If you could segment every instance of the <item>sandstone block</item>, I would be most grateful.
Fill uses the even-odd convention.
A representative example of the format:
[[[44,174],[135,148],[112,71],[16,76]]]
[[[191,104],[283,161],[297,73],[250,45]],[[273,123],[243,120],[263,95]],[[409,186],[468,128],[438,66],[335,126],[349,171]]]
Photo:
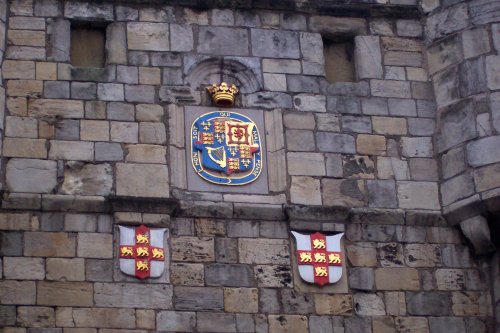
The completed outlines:
[[[162,309],[167,310],[172,308],[172,296],[173,292],[171,286],[161,284],[145,285],[130,283],[113,284],[111,283],[95,283],[94,288],[94,299],[96,306],[109,307],[132,308],[145,308]]]
[[[371,92],[373,96],[383,97],[406,98],[411,98],[410,83],[405,81],[380,80],[379,80],[371,80]]]
[[[324,176],[326,174],[325,167],[325,163],[323,155],[318,153],[288,153],[287,156],[288,169],[290,175],[320,176]],[[305,159],[308,163],[304,163]]]
[[[399,315],[404,316],[406,315],[406,304],[405,293],[403,292],[386,292],[385,294],[386,306],[386,311],[388,315],[397,316]]]
[[[381,295],[365,293],[356,293],[354,296],[353,301],[355,305],[355,309],[356,313],[361,316],[381,316],[385,315],[385,305]]]
[[[28,106],[28,114],[35,117],[52,116],[58,116],[64,118],[84,118],[84,111],[83,102],[81,101],[62,100],[56,99],[34,99],[29,101]]]
[[[215,254],[214,251],[214,239],[207,237],[179,237],[175,238],[172,238],[172,249],[171,247],[173,261],[202,262],[209,262],[214,261]]]
[[[218,310],[223,310],[223,292],[221,288],[207,287],[175,287],[174,290],[175,297],[174,308],[177,310],[207,310],[211,311]]]
[[[138,143],[138,135],[139,127],[137,123],[127,122],[111,122],[111,128],[110,132],[111,136],[111,140],[117,142],[134,143]]]
[[[317,314],[322,315],[345,316],[352,315],[353,309],[353,301],[351,295],[344,295],[338,294],[334,295],[316,294],[314,297],[315,305],[315,309]]]
[[[26,256],[45,257],[71,257],[75,256],[76,240],[75,238],[66,233],[44,232],[29,232],[25,234],[25,242],[24,253]]]
[[[206,312],[200,312],[197,316],[197,326],[198,332],[212,332],[217,331],[222,333],[227,332],[236,332],[236,328],[235,315],[233,314],[214,313]]]
[[[71,259],[55,258],[48,258],[46,266],[47,270],[47,280],[66,281],[85,281],[85,270],[84,259],[76,258]]]
[[[227,312],[250,313],[258,313],[258,289],[254,288],[224,288],[224,310]]]
[[[82,120],[80,123],[80,136],[81,140],[96,141],[109,141],[109,122],[105,121],[93,120]]]
[[[418,270],[411,268],[402,268],[379,268],[375,270],[375,281],[377,289],[382,290],[420,290],[420,281],[419,277]]]
[[[0,230],[24,230],[29,231],[32,227],[30,219],[31,219],[31,215],[27,213],[15,214],[17,213],[7,213],[0,215]],[[5,202],[6,198],[4,197],[2,204],[5,208]],[[12,194],[9,196],[11,197],[14,195]]]
[[[402,137],[402,148],[403,148],[402,152],[403,156],[408,157],[433,157],[433,152],[432,137]]]
[[[386,155],[386,141],[384,136],[363,134],[357,135],[356,145],[358,154],[375,155]]]
[[[176,263],[172,263],[170,266],[170,275],[171,283],[175,285],[194,286],[203,286],[205,281],[204,272],[204,268],[203,264]]]
[[[299,176],[292,177],[292,182],[290,190],[292,203],[314,205],[321,205],[321,200],[320,181],[311,177]]]
[[[78,242],[77,253],[78,257],[95,258],[112,258],[113,254],[113,238],[111,234],[97,233],[78,233]]]
[[[256,265],[254,269],[254,273],[257,281],[257,285],[260,287],[278,288],[279,287],[291,287],[292,279],[292,275],[290,266],[276,265]]]
[[[496,56],[493,55],[486,57],[485,61],[486,67],[486,72],[487,82],[488,88],[492,90],[499,89],[500,89],[500,80],[498,77],[500,76],[500,72],[499,68],[500,64],[500,56]]]
[[[459,291],[455,292],[452,292],[452,311],[455,316],[486,316],[491,315],[492,312],[490,295],[486,292],[478,292],[474,291],[464,292]]]
[[[6,119],[5,133],[7,137],[13,137],[38,138],[38,123],[35,118],[25,117],[8,116]]]
[[[45,49],[43,48],[27,46],[8,46],[6,52],[6,56],[8,59],[29,60],[45,60],[46,56]]]
[[[139,67],[139,84],[160,85],[161,83],[161,69],[159,68]]]
[[[348,179],[344,180],[338,179],[322,179],[323,195],[323,205],[334,206],[338,205],[342,206],[351,207],[363,206],[364,204],[366,193],[364,182],[361,180]]]
[[[428,182],[417,182],[399,181],[397,183],[397,187],[399,202],[401,208],[418,209],[439,209],[438,191],[436,183]]]
[[[102,328],[111,328],[134,329],[136,326],[135,309],[101,308],[75,308],[73,311],[73,322],[76,327],[93,327],[101,329]]]
[[[163,331],[167,330],[175,332],[193,332],[196,327],[196,314],[193,312],[186,312],[164,311],[160,311],[156,317],[157,329]]]
[[[285,134],[287,145],[288,150],[295,151],[315,151],[314,135],[312,131],[302,130],[286,130]]]
[[[108,282],[112,281],[113,273],[113,261],[111,260],[87,259],[85,259],[85,279],[88,281],[93,281]]]
[[[117,195],[144,197],[169,197],[169,193],[168,170],[166,165],[142,164],[117,164],[116,179],[116,189]]]
[[[372,124],[374,133],[378,134],[397,135],[406,135],[407,131],[406,119],[402,118],[388,117],[372,117]]]
[[[49,307],[32,307],[20,306],[18,309],[18,315],[17,324],[22,327],[53,327],[55,324],[55,316],[54,309]]]
[[[126,64],[127,60],[126,39],[126,28],[124,23],[117,23],[108,24],[106,31],[106,41],[107,63],[110,64]],[[118,7],[116,10],[118,11]]]
[[[35,62],[31,61],[23,61],[5,60],[3,64],[3,68],[2,73],[4,79],[24,79],[31,80],[35,79]]]
[[[16,281],[4,280],[0,282],[0,303],[3,304],[28,305],[34,305],[36,301],[36,286],[34,281]]]
[[[6,279],[25,280],[29,279],[32,280],[43,280],[45,276],[44,259],[40,258],[33,258],[11,257],[3,257],[3,265],[4,275]]]
[[[405,260],[407,265],[411,267],[433,267],[441,265],[441,255],[439,246],[431,244],[409,244],[405,246]]]
[[[74,306],[78,307],[93,306],[93,288],[91,283],[79,282],[52,282],[40,281],[37,286],[37,304],[41,305],[58,306]]]
[[[145,145],[140,144],[136,145],[126,145],[127,154],[125,159],[127,162],[148,163],[153,163],[166,164],[166,148],[156,145]]]
[[[139,130],[139,140],[141,143],[158,144],[166,144],[166,134],[165,125],[162,123],[145,122],[141,122]]]
[[[25,192],[46,193],[50,193],[57,184],[57,163],[54,161],[27,159],[10,159],[6,168],[6,184],[8,189],[13,192]]]
[[[95,161],[119,161],[123,160],[123,151],[121,146],[119,143],[115,143],[95,142]]]
[[[474,193],[474,186],[473,179],[471,174],[466,173],[455,177],[446,181],[441,184],[441,195],[443,203],[446,206],[461,199],[469,196]]]
[[[254,281],[253,272],[250,266],[246,265],[234,264],[213,264],[206,266],[205,273],[205,281],[208,286],[215,286],[250,287],[254,285]]]
[[[163,109],[160,105],[152,104],[140,104],[136,105],[136,117],[138,121],[151,122],[159,122],[161,121],[164,114],[164,110]]]
[[[286,265],[290,263],[289,250],[288,242],[284,240],[274,239],[245,239],[243,238],[239,240],[239,254],[240,262],[251,264],[269,264]]]
[[[263,59],[262,65],[264,72],[274,73],[293,74],[300,74],[300,63],[298,60],[280,59],[275,59],[269,58],[271,59]]]
[[[29,97],[33,98],[37,98],[41,97],[43,90],[43,82],[36,80],[8,80],[7,83],[7,92],[8,96]]]
[[[395,320],[396,328],[398,332],[405,332],[425,333],[429,333],[428,320],[427,318],[419,317],[396,317]]]
[[[280,316],[276,315],[268,315],[269,327],[269,331],[279,333],[293,333],[308,332],[308,321],[306,316],[292,315],[284,315]]]
[[[465,285],[465,280],[464,271],[460,269],[437,269],[435,273],[436,280],[437,286],[439,290],[462,290]]]
[[[85,161],[92,161],[94,157],[94,146],[92,142],[60,141],[62,140],[52,140],[49,152],[49,158],[54,159],[70,160]]]

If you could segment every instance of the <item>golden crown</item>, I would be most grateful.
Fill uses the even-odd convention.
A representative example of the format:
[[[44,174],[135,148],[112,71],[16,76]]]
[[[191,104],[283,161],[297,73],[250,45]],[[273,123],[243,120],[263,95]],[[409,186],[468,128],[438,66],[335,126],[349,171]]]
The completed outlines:
[[[235,96],[239,91],[237,87],[233,84],[229,85],[225,82],[222,82],[220,85],[214,84],[211,85],[206,88],[207,92],[210,94],[215,106],[222,107],[229,107],[234,105]]]

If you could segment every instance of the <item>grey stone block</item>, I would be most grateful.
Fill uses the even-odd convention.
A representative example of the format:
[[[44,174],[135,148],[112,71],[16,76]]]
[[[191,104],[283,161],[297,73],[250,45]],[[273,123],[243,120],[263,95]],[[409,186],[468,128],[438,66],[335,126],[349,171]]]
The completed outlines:
[[[69,86],[69,82],[61,81],[45,81],[44,84],[44,97],[47,98],[53,98],[68,99],[70,95]]]
[[[473,179],[471,174],[466,173],[461,175],[457,176],[446,181],[441,184],[441,189],[442,203],[446,206],[461,199],[469,196],[474,194],[474,184]]]
[[[259,223],[256,221],[248,221],[241,220],[237,221],[233,221],[227,225],[227,237],[237,237],[254,238],[259,236]]]
[[[327,88],[328,95],[335,95],[352,96],[365,97],[370,94],[370,87],[367,81],[361,81],[359,82],[339,82],[330,84]]]
[[[198,332],[216,332],[225,333],[236,332],[236,323],[234,314],[217,313],[205,312],[199,312],[197,316],[197,328]]]
[[[344,320],[345,326],[345,333],[372,333],[372,327],[371,318],[369,317],[348,317]]]
[[[178,67],[182,65],[182,58],[180,54],[179,53],[165,52],[151,52],[151,65],[154,66],[159,66]]]
[[[86,82],[72,82],[71,85],[71,98],[76,99],[93,100],[97,98],[97,87],[96,83]]]
[[[327,102],[327,108],[329,112],[332,112],[346,114],[361,114],[361,107],[360,103],[359,98],[345,97],[336,97],[328,96]]]
[[[85,278],[87,281],[104,282],[111,282],[113,278],[113,260],[89,259],[85,259]]]
[[[238,246],[237,239],[223,238],[218,237],[215,241],[215,249],[216,261],[219,263],[236,263],[238,259]]]
[[[410,37],[419,37],[422,35],[422,31],[423,31],[421,22],[418,20],[411,20],[405,19],[403,20],[397,20],[396,23],[397,33],[399,36]],[[392,0],[391,4],[395,4],[394,0],[393,2]],[[398,3],[402,4],[404,3],[400,2]]]
[[[184,312],[166,311],[162,311],[157,313],[156,318],[156,324],[157,330],[165,331],[184,332],[193,332],[196,327],[196,314],[193,312]]]
[[[16,307],[14,306],[7,306],[3,305],[1,306],[0,307],[0,325],[2,325],[2,327],[9,326],[15,326],[16,322]]]
[[[41,217],[40,226],[42,231],[62,231],[64,228],[64,214],[56,213],[43,213]]]
[[[340,134],[324,132],[317,132],[316,134],[317,148],[322,152],[331,152],[340,153],[355,154],[355,141],[353,137],[349,135],[345,134]]]
[[[318,78],[314,76],[296,75],[286,75],[288,91],[292,92],[313,93],[319,93],[321,89],[320,88],[320,84]]]
[[[108,25],[106,29],[106,45],[105,45],[107,57],[106,60],[106,64],[127,64],[127,51],[126,30],[126,26],[124,23],[120,23],[116,22]],[[116,9],[118,15],[118,6]]]
[[[137,84],[138,82],[138,68],[134,66],[117,66],[117,82],[125,83],[130,84]]]
[[[147,52],[141,51],[129,51],[128,54],[128,61],[129,65],[140,66],[149,66],[150,61],[149,59],[149,55]]]
[[[77,140],[79,139],[79,135],[80,129],[79,120],[66,119],[64,120],[60,120],[60,121],[56,123],[55,129],[56,131],[55,135],[56,139],[65,140]]]
[[[396,226],[392,225],[363,225],[362,227],[363,239],[367,241],[384,242],[390,242],[395,241],[396,231]]]
[[[442,246],[442,262],[444,267],[449,267],[466,268],[471,267],[471,259],[470,250],[467,246],[456,244],[448,244]]]
[[[408,314],[412,315],[427,316],[445,316],[450,315],[452,311],[451,307],[452,305],[449,293],[439,292],[408,292],[407,295],[407,308]]]
[[[23,256],[23,234],[20,232],[12,232],[0,231],[0,256]]]
[[[438,181],[438,173],[437,164],[434,159],[420,158],[411,158],[409,162],[410,171],[412,180],[431,181]]]
[[[135,308],[139,307],[161,309],[172,309],[172,286],[164,284],[152,284],[148,285],[133,283],[124,283],[120,284],[110,283],[94,283],[94,302],[97,307],[105,307],[118,306],[122,308]]]
[[[451,65],[457,64],[463,60],[462,50],[462,46],[458,35],[454,35],[442,40],[439,44],[433,46],[428,49],[428,59],[429,73],[433,74]]]
[[[361,100],[362,113],[366,115],[387,115],[389,114],[388,109],[388,104],[387,99],[383,98],[367,98]]]
[[[207,285],[212,286],[219,286],[242,287],[249,287],[255,285],[253,274],[251,267],[247,265],[233,264],[213,264],[206,267],[205,272],[205,280]]]
[[[290,13],[286,13],[286,12],[281,14],[281,28],[284,30],[305,30],[307,29],[306,24],[306,17],[300,14]]]
[[[300,52],[298,36],[297,32],[260,29],[251,29],[252,49],[253,56],[276,58],[289,58],[296,59],[300,58]]]
[[[441,164],[442,176],[444,180],[458,174],[465,170],[465,156],[464,149],[461,147],[452,149],[442,155],[441,160]],[[483,156],[480,157],[483,158]]]
[[[397,199],[395,183],[393,180],[368,180],[367,183],[368,194],[369,204],[370,207],[385,208],[397,208]]]
[[[353,267],[350,271],[349,278],[349,282],[350,288],[360,290],[370,291],[374,289],[375,282],[373,269],[368,267]]]
[[[264,313],[279,313],[280,311],[280,305],[278,291],[279,290],[275,289],[262,288],[261,290],[260,288],[259,307],[260,311]]]
[[[281,292],[281,300],[283,305],[283,309],[285,313],[290,313],[305,314],[314,312],[314,299],[308,294],[300,293],[293,290],[282,289]]]
[[[493,128],[495,128],[499,133],[500,131],[500,92],[498,92],[490,95],[490,108],[492,116],[491,123],[492,121]]]
[[[500,136],[493,136],[479,139],[468,144],[466,149],[467,153],[467,160],[470,166],[477,167],[498,162],[500,161]]]
[[[135,121],[135,109],[133,104],[124,103],[116,102],[108,103],[107,110],[107,119],[113,120],[128,121]]]
[[[409,132],[411,135],[420,136],[431,136],[434,134],[435,128],[435,120],[431,119],[412,118],[408,118],[408,126]]]
[[[334,333],[332,325],[332,320],[330,317],[324,316],[310,316],[309,319],[309,328],[310,332],[311,332]],[[337,330],[334,332],[337,333]]]
[[[164,84],[171,85],[182,85],[183,83],[183,79],[182,70],[178,68],[163,68],[162,81]]]
[[[49,21],[47,33],[49,35],[49,39],[50,43],[47,52],[47,59],[58,62],[66,62],[70,61],[70,21],[59,18],[58,18],[50,22]]]
[[[485,68],[483,62],[483,58],[477,58],[477,59],[466,61],[460,64],[459,73],[460,83],[459,87],[461,96],[466,97],[484,92],[486,91],[486,77]]]
[[[432,41],[447,35],[464,28],[468,25],[468,12],[466,4],[462,4],[457,6],[452,7],[447,10],[432,15],[427,19],[425,27],[425,35],[428,40]]]
[[[116,6],[115,9],[116,19],[119,21],[134,21],[138,19],[139,17],[139,11],[136,9],[130,7],[124,6]]]
[[[499,13],[500,9],[500,4],[496,1],[492,3],[488,1],[484,0],[476,0],[471,3],[470,9],[470,16],[471,20],[474,25],[480,25],[494,22],[498,22],[500,15]]]
[[[62,13],[62,7],[59,1],[57,0],[37,0],[35,1],[34,2],[34,13],[36,16],[45,17],[56,17],[61,15]]]
[[[431,118],[435,118],[436,110],[436,106],[435,102],[431,101],[423,100],[417,100],[417,112],[419,117]]]
[[[342,130],[343,132],[366,133],[371,133],[372,130],[371,125],[371,119],[372,118],[368,117],[343,116],[342,115],[341,122],[342,126]]]
[[[171,51],[180,52],[188,52],[193,50],[193,34],[192,27],[189,25],[170,24],[171,41],[172,39],[171,47]]]
[[[291,151],[315,151],[314,135],[312,131],[302,130],[287,130],[285,133],[287,144],[287,149]]]
[[[95,142],[95,161],[119,161],[123,160],[124,155],[123,150],[120,144],[116,143]]]
[[[273,92],[256,92],[258,93],[249,94],[245,96],[245,103],[247,107],[255,107],[268,109],[283,108],[292,108],[292,100],[291,96],[285,93]]]
[[[433,81],[436,98],[436,102],[439,107],[442,107],[452,103],[458,100],[460,95],[459,92],[459,80],[458,71],[456,67],[452,67],[434,76]]]
[[[441,126],[438,130],[436,142],[437,142],[437,151],[442,152],[458,144],[477,137],[477,133],[475,121],[475,117],[472,100],[464,100],[448,108],[442,113],[440,121]]]
[[[94,3],[67,2],[65,4],[64,13],[65,17],[81,20],[106,21],[111,21],[114,19],[113,10],[113,4],[98,4]]]
[[[448,331],[448,332],[461,333],[465,333],[466,331],[464,321],[462,318],[452,317],[429,317],[429,323],[430,333],[436,333]]]
[[[383,74],[380,41],[378,36],[355,36],[355,57],[356,73],[359,79],[372,78],[382,78]]]
[[[237,26],[252,27],[259,27],[261,24],[260,20],[260,16],[256,12],[244,11],[236,11],[234,17],[235,15],[235,25]]]
[[[415,101],[410,99],[397,99],[391,98],[388,100],[389,114],[391,115],[411,117],[412,115],[413,117],[417,116]]]
[[[6,183],[8,191],[17,192],[46,193],[51,193],[57,184],[57,165],[56,161],[29,159],[23,159],[11,158],[7,164],[6,171]]]
[[[199,53],[205,54],[228,55],[244,56],[249,55],[249,40],[247,30],[243,29],[235,28],[217,27],[203,26],[199,29],[197,41],[198,46],[197,49]]]
[[[209,287],[178,287],[180,286],[174,288],[174,309],[183,311],[187,310],[196,311],[200,310],[217,311],[221,311],[224,309],[223,302],[223,291],[221,288]]]
[[[155,103],[155,91],[154,86],[144,85],[125,85],[125,100],[129,102],[150,103]]]

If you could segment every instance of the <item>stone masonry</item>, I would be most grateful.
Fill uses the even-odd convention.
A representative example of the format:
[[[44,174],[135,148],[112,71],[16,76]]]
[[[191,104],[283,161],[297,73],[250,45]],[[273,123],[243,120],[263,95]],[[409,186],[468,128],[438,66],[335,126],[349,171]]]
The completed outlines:
[[[0,273],[0,327],[4,333],[284,332],[364,333],[500,333],[500,15],[500,1],[486,0],[224,1],[159,0],[137,1],[0,0],[0,140],[1,144]],[[204,86],[223,81],[236,84],[240,89],[233,111],[258,115],[265,170],[256,183],[230,189],[198,182],[193,188],[189,136],[193,110],[215,110]],[[118,261],[119,225],[138,226],[169,228],[165,274],[160,279],[140,280],[121,274]],[[343,277],[336,285],[321,287],[304,283],[298,275],[295,243],[289,231],[343,233]],[[105,40],[104,68],[73,67],[71,59],[71,30],[82,25],[101,29]],[[330,83],[325,76],[325,59],[323,41],[352,43],[356,81]]]

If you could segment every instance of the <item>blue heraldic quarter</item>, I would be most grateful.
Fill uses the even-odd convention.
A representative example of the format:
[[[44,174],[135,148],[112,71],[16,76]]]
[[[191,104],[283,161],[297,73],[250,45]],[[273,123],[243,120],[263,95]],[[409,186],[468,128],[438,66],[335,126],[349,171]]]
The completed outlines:
[[[256,124],[249,118],[241,114],[233,112],[216,111],[204,114],[196,119],[191,126],[191,158],[193,167],[198,175],[209,182],[222,185],[245,185],[257,179],[262,171],[263,163],[260,136]]]

